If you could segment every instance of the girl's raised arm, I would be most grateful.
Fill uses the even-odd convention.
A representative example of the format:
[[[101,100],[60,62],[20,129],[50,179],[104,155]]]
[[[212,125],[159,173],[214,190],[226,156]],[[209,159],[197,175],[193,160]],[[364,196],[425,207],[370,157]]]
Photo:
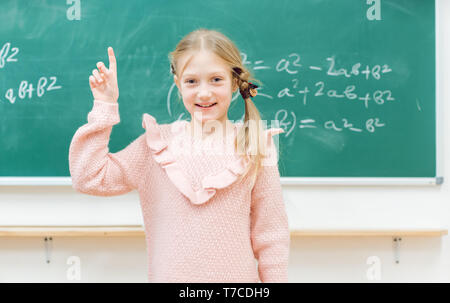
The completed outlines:
[[[108,146],[112,126],[120,122],[119,112],[116,64],[116,60],[112,48],[108,50],[110,64],[108,70],[101,61],[97,65],[100,71],[94,70],[89,82],[94,96],[94,105],[88,116],[88,123],[79,128],[72,139],[69,150],[69,165],[73,188],[81,192],[94,195],[109,196],[123,194],[137,188],[142,177],[146,159],[145,137],[142,135],[122,150],[116,153],[110,153]]]

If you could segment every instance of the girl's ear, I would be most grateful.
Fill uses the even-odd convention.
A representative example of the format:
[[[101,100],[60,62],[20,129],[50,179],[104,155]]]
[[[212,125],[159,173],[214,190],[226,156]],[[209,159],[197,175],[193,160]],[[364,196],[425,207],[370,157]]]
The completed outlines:
[[[181,89],[178,77],[175,74],[174,77],[174,81],[178,89],[177,93],[179,98],[181,99],[182,97],[181,93]]]
[[[174,81],[176,85],[177,86],[179,91],[181,91],[179,83],[178,78],[175,74],[174,77]]]
[[[232,92],[235,93],[238,88],[237,79],[235,78],[233,78]]]

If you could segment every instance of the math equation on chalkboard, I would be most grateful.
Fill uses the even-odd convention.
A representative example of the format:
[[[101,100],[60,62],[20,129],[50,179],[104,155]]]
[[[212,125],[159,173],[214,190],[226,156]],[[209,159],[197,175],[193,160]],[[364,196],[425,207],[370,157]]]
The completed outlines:
[[[41,76],[33,82],[32,80],[22,80],[13,87],[7,88],[5,92],[2,93],[3,97],[13,105],[17,100],[30,100],[34,97],[40,98],[50,91],[63,88],[59,84],[56,76]],[[12,46],[10,42],[6,42],[0,50],[0,70],[6,67],[7,64],[15,64],[20,69],[19,53],[19,47]],[[3,100],[0,96],[0,102]]]
[[[392,91],[388,89],[374,89],[370,91],[359,90],[356,83],[334,86],[327,84],[327,79],[343,77],[350,79],[363,79],[363,81],[377,81],[391,73],[393,69],[386,63],[372,65],[356,62],[347,67],[337,66],[335,55],[326,58],[317,64],[310,64],[302,61],[299,53],[291,53],[278,61],[275,67],[264,65],[263,59],[252,62],[248,61],[247,55],[243,54],[246,64],[253,64],[253,70],[273,70],[277,73],[284,73],[290,77],[289,85],[279,88],[275,95],[260,93],[263,98],[282,100],[283,104],[294,103],[306,108],[308,104],[316,102],[317,98],[325,99],[329,102],[347,102],[367,110],[371,106],[381,106],[395,101]],[[305,129],[321,127],[328,130],[339,132],[346,131],[359,133],[363,132],[374,133],[377,128],[385,127],[386,123],[379,117],[369,117],[362,121],[356,121],[350,117],[346,117],[321,120],[309,117],[298,117],[295,111],[281,108],[275,113],[274,120],[278,121],[280,126],[286,130],[286,138],[296,129]],[[312,78],[308,73],[316,73],[323,76],[323,80],[316,81],[308,85],[303,84],[302,78]],[[318,75],[314,75],[315,80]]]

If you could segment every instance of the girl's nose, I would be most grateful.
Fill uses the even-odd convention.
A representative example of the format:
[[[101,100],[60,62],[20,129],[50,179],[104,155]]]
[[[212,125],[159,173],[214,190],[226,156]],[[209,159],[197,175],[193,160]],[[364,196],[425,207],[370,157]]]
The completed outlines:
[[[203,89],[202,87],[198,93],[198,97],[201,99],[206,99],[210,98],[212,94],[210,90],[208,88],[204,87]]]

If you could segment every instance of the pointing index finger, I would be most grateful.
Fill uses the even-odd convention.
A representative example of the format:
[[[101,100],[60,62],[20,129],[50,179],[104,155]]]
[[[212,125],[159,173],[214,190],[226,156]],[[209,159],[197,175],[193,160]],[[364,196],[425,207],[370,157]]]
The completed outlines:
[[[113,49],[112,47],[108,47],[109,63],[109,69],[115,73],[117,72],[116,64],[116,60]]]

